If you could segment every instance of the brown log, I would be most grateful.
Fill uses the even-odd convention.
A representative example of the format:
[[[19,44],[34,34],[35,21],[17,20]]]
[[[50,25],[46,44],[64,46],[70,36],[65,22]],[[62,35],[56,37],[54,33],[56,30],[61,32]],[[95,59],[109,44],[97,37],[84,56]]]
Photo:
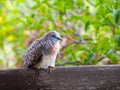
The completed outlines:
[[[35,74],[34,70],[17,69],[7,70],[0,70],[0,90],[120,90],[120,66],[118,65],[113,65],[109,66],[89,66],[71,67],[58,67],[49,74],[48,74],[44,71],[40,71],[40,75]]]

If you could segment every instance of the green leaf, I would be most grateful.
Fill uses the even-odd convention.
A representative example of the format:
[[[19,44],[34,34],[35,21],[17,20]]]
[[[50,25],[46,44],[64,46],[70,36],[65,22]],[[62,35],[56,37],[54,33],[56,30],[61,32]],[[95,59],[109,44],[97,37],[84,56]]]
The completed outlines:
[[[120,17],[120,10],[116,10],[116,8],[113,12],[113,15],[115,24],[118,24]]]
[[[85,30],[87,31],[88,28],[90,24],[90,21],[86,21],[88,22],[85,24]]]
[[[119,35],[116,35],[115,40],[117,43],[119,47],[120,45],[120,34],[118,34]]]
[[[96,58],[96,53],[90,53],[87,58],[87,60],[86,58],[84,64],[87,64]]]

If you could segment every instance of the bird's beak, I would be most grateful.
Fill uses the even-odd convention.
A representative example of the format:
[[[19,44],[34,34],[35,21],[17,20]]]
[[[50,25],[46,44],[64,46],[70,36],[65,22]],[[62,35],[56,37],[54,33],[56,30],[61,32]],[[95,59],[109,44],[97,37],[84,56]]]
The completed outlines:
[[[62,41],[61,37],[60,39],[59,37],[58,40]]]

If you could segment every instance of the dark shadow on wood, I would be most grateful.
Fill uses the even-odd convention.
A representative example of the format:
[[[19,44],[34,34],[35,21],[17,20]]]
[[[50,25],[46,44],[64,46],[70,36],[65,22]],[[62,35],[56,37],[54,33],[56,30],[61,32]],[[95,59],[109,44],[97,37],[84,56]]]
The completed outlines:
[[[58,67],[49,74],[43,71],[41,71],[39,76],[37,76],[33,70],[18,69],[8,70],[0,70],[0,90],[120,90],[120,66],[118,65],[114,66],[114,65],[110,66],[89,66],[71,67]]]

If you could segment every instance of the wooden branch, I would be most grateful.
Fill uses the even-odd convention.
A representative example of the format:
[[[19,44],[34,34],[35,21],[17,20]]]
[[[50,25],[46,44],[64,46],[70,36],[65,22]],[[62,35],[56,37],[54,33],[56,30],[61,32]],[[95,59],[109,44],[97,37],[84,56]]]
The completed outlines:
[[[69,45],[76,44],[84,44],[79,41],[73,41],[69,43],[64,46],[62,46],[61,51],[68,47]]]
[[[40,74],[41,75],[36,75],[34,71],[32,70],[19,69],[7,70],[0,70],[0,90],[120,90],[120,66],[118,65],[114,66],[114,65],[110,66],[89,66],[71,67],[58,67],[49,74],[48,75],[45,71],[41,71]]]

